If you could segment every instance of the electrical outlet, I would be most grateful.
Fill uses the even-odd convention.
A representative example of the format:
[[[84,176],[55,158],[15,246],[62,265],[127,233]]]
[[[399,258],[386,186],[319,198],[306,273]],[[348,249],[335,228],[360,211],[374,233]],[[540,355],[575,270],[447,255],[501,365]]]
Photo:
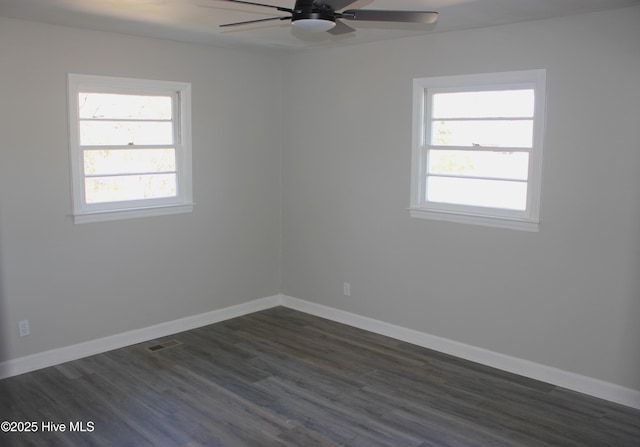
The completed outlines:
[[[27,320],[20,320],[18,324],[20,337],[21,336],[26,336],[30,335],[30,330],[29,321]]]
[[[349,282],[344,282],[343,287],[343,292],[344,296],[351,296],[351,286]]]

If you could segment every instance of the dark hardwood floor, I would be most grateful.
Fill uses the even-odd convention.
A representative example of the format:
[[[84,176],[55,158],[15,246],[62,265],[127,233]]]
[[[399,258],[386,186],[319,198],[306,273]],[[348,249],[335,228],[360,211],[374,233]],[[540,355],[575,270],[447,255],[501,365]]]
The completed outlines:
[[[579,394],[285,308],[279,307],[146,343],[139,344],[0,381],[0,421],[35,422],[36,433],[0,433],[0,446],[184,446],[361,446],[420,447],[471,446],[627,446],[640,447],[640,411]],[[181,343],[171,347],[172,339]]]

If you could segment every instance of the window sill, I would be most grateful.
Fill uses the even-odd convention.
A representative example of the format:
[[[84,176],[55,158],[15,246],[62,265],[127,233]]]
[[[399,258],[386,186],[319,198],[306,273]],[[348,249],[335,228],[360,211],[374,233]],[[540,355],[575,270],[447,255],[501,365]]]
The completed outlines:
[[[428,210],[421,208],[409,208],[410,216],[414,218],[443,221],[500,228],[524,231],[535,232],[539,232],[539,222],[530,220],[519,219],[496,216],[485,216],[445,211]]]
[[[75,224],[111,221],[138,218],[176,214],[185,213],[189,213],[193,211],[193,203],[184,203],[186,204],[168,205],[140,208],[89,212],[74,215],[73,220]]]

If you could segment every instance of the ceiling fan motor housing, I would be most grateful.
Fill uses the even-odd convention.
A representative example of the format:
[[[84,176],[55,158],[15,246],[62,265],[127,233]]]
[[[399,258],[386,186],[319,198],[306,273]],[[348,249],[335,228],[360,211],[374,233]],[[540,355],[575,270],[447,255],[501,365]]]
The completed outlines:
[[[333,22],[335,22],[335,18],[333,12],[329,11],[330,12],[318,11],[302,11],[294,10],[292,17],[292,21],[294,22],[298,20],[323,20]]]
[[[322,3],[318,5],[312,0],[297,0],[292,13],[292,22],[299,20],[323,20],[335,23],[335,12],[330,6]]]

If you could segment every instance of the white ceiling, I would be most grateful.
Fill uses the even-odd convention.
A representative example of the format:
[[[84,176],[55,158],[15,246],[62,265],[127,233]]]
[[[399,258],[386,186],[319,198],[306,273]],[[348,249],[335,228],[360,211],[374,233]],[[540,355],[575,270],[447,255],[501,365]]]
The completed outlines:
[[[298,49],[351,44],[431,33],[483,27],[621,7],[640,4],[640,0],[359,0],[348,8],[431,10],[441,13],[436,26],[410,24],[396,25],[372,22],[346,22],[357,31],[340,37],[323,33],[315,35],[292,29],[289,21],[276,21],[230,28],[219,28],[219,24],[283,15],[278,10],[220,0],[0,0],[0,16],[92,29],[218,45],[250,45],[273,49]],[[252,0],[257,2],[292,8],[296,0]]]

